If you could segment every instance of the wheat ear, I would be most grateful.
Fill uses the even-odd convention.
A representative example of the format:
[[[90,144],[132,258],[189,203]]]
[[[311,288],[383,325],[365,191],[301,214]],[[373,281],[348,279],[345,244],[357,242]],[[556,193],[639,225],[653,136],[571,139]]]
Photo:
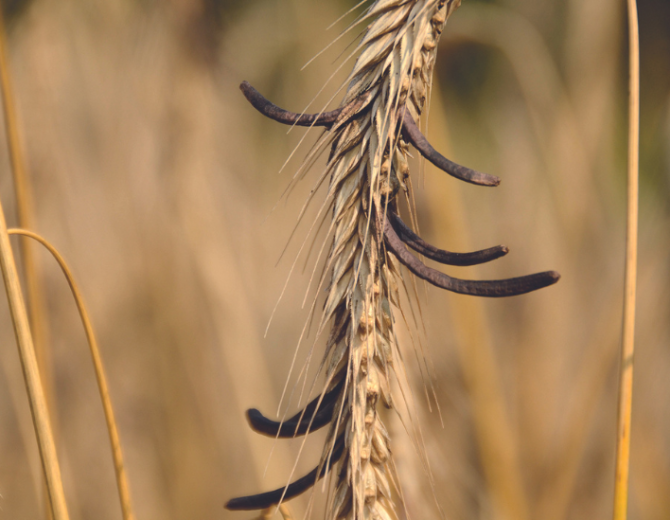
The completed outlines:
[[[398,193],[412,190],[408,160],[410,143],[427,159],[455,178],[483,186],[496,186],[500,179],[455,164],[437,152],[420,132],[418,124],[429,91],[438,42],[447,19],[460,4],[460,0],[378,0],[370,6],[363,18],[372,20],[358,45],[359,56],[347,82],[345,97],[336,111],[313,114],[298,114],[285,111],[269,102],[245,81],[240,88],[254,107],[267,116],[284,124],[326,127],[316,148],[331,147],[327,165],[318,182],[329,179],[326,203],[331,213],[332,240],[321,281],[329,281],[318,331],[331,324],[323,364],[326,380],[324,391],[301,412],[282,423],[269,420],[256,410],[248,411],[249,424],[260,433],[281,437],[304,435],[317,428],[330,426],[320,463],[311,473],[276,491],[231,499],[225,507],[235,510],[259,510],[301,494],[334,467],[335,488],[328,503],[327,519],[389,519],[399,517],[392,497],[398,482],[393,470],[389,435],[376,410],[379,401],[388,408],[393,406],[390,379],[399,360],[392,308],[398,307],[401,264],[417,276],[438,287],[463,294],[494,297],[522,294],[555,283],[560,276],[552,271],[507,280],[471,281],[454,278],[424,265],[407,247],[444,264],[470,265],[489,261],[508,253],[503,246],[468,254],[449,253],[424,242],[399,217]]]

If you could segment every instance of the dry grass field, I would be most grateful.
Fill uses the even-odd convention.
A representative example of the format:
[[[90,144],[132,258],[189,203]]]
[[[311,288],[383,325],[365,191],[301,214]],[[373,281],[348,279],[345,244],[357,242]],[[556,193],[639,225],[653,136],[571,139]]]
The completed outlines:
[[[318,111],[332,96],[352,65],[339,58],[356,33],[342,39],[301,72],[302,66],[337,36],[355,14],[325,30],[355,3],[351,0],[6,0],[10,66],[23,145],[33,189],[34,229],[53,243],[67,259],[88,304],[107,369],[137,520],[251,519],[253,514],[224,511],[226,499],[284,485],[300,449],[300,439],[275,443],[248,430],[243,411],[255,406],[274,418],[308,309],[302,305],[318,250],[300,257],[265,336],[266,328],[318,205],[307,216],[279,260],[314,178],[308,175],[288,196],[280,198],[314,139],[311,133],[281,173],[277,173],[305,133],[266,121],[247,104],[237,86],[245,79],[280,106],[301,111],[328,81],[311,108]],[[417,160],[412,166],[421,234],[432,243],[457,251],[481,249],[501,243],[511,248],[509,256],[484,266],[444,270],[461,278],[500,279],[554,268],[563,276],[557,285],[520,297],[480,301],[419,284],[406,306],[409,325],[402,334],[413,422],[419,426],[433,477],[426,474],[415,444],[395,414],[387,417],[410,518],[464,520],[591,520],[611,517],[625,238],[627,47],[625,3],[600,0],[464,0],[440,39],[427,135],[436,147],[458,162],[503,178],[495,190],[464,184]],[[637,342],[630,499],[630,520],[667,520],[670,516],[670,7],[668,0],[640,0],[642,74],[641,175]],[[72,520],[121,519],[105,423],[84,335],[69,289],[57,265],[45,251],[34,249],[44,288],[47,381],[66,496]],[[46,519],[40,463],[6,300],[0,301],[0,520]],[[6,145],[0,146],[0,193],[10,227],[16,224],[16,207]],[[315,433],[298,460],[296,475],[309,471],[320,457],[324,435]],[[303,519],[309,494],[290,502],[295,520]],[[323,499],[318,485],[313,518],[321,518]],[[299,369],[312,343],[307,340],[296,354]],[[320,360],[323,338],[314,347]]]

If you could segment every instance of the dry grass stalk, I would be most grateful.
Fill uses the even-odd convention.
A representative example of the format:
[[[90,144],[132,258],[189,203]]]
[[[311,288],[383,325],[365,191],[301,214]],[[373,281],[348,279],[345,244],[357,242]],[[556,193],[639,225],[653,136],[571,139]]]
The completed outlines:
[[[0,84],[3,92],[2,96],[5,126],[16,201],[18,226],[25,229],[32,229],[34,219],[32,189],[21,147],[14,97],[10,79],[4,17],[0,9]],[[42,278],[35,260],[32,244],[22,241],[20,249],[27,294],[27,301],[33,339],[43,384],[47,397],[47,404],[51,407],[52,386],[51,377],[52,372],[48,342],[48,322],[45,315]],[[52,422],[57,419],[52,415]]]
[[[14,283],[11,265],[13,261],[8,261],[8,270],[3,256],[3,272],[7,285],[18,338],[20,333],[25,347],[20,347],[26,381],[29,388],[29,393],[46,480],[46,489],[50,499],[47,511],[49,518],[64,519],[68,516],[49,418],[41,415],[48,414],[50,379],[51,370],[47,348],[47,323],[45,318],[41,279],[38,274],[32,247],[28,241],[21,241],[21,255],[26,281],[30,318],[30,327],[33,333],[31,348],[29,335],[18,331],[22,317],[20,298],[12,305],[12,298],[17,299],[16,294],[10,294],[10,284]],[[66,263],[58,251],[42,237],[31,231],[24,229],[7,229],[3,219],[2,228],[7,235],[16,234],[34,239],[50,251],[61,267],[71,288],[86,332],[107,424],[111,444],[122,511],[124,520],[134,520],[118,431],[112,407],[104,368],[95,336],[82,296]],[[8,146],[17,204],[17,219],[21,227],[31,228],[33,219],[32,202],[32,192],[20,143],[15,105],[10,79],[7,57],[3,13],[0,9],[0,81]],[[40,377],[41,385],[32,389],[34,377]]]
[[[55,446],[45,397],[41,381],[26,309],[7,229],[4,213],[0,204],[0,264],[2,271],[20,357],[41,458],[44,471],[47,490],[51,505],[54,520],[65,520],[69,519]]]
[[[47,249],[58,263],[65,276],[73,294],[85,331],[93,363],[108,430],[114,463],[119,497],[124,520],[135,520],[133,511],[130,494],[130,490],[126,474],[119,434],[109,393],[109,389],[102,359],[97,341],[85,302],[77,284],[65,260],[55,247],[41,236],[31,231],[20,229],[9,229],[7,233],[27,237],[37,241]]]
[[[639,139],[640,91],[639,32],[636,0],[628,0],[629,43],[629,131],[627,209],[626,257],[624,306],[620,376],[615,485],[613,520],[625,520],[627,517],[631,422],[634,361],[635,314],[637,269],[639,174]]]
[[[0,8],[0,83],[2,90],[2,97],[5,127],[15,194],[18,226],[28,229],[33,228],[33,216],[32,191],[21,147],[13,91],[10,79],[4,14]],[[38,365],[52,423],[57,431],[57,418],[53,412],[52,371],[50,351],[48,347],[48,324],[44,309],[43,286],[41,277],[35,261],[32,245],[22,241],[20,247],[21,253],[20,257],[24,272],[29,316]],[[45,504],[47,518],[51,518],[49,505]]]
[[[0,205],[0,260],[20,357],[42,464],[45,476],[45,483],[52,514],[55,520],[67,520],[69,517],[67,509],[49,414],[47,396],[44,389],[49,380],[46,371],[40,372],[35,346],[16,266],[10,242],[3,209]],[[2,94],[4,117],[20,222],[29,224],[32,216],[29,184],[25,172],[25,166],[20,148],[17,123],[6,55],[6,41],[4,29],[4,20],[0,9],[0,82],[2,86]],[[42,309],[43,301],[31,249],[25,248],[22,255],[27,282],[31,315],[39,346],[43,346],[46,332]],[[40,349],[41,365],[46,365],[42,349]]]

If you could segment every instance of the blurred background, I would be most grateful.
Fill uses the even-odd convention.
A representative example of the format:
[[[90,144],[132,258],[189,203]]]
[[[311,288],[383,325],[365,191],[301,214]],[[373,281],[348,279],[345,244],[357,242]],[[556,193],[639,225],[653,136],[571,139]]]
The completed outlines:
[[[294,110],[337,106],[337,89],[352,64],[345,59],[359,30],[355,29],[301,72],[301,67],[345,28],[359,10],[326,29],[356,3],[352,0],[5,0],[11,72],[34,196],[35,226],[67,258],[87,300],[106,364],[138,520],[252,519],[253,513],[229,513],[222,508],[227,499],[284,485],[294,465],[302,442],[262,439],[248,430],[243,411],[256,406],[274,418],[314,291],[301,307],[324,234],[318,232],[314,253],[300,256],[265,338],[265,329],[320,204],[313,205],[278,263],[317,172],[312,171],[288,197],[280,198],[318,133],[310,134],[279,175],[278,171],[305,134],[264,119],[245,102],[237,86],[246,79],[278,105]],[[608,518],[612,507],[617,381],[624,262],[627,60],[626,3],[601,0],[465,0],[442,34],[426,133],[434,146],[461,164],[500,176],[503,184],[495,190],[466,185],[418,161],[412,167],[420,232],[431,242],[451,250],[479,249],[502,243],[511,248],[509,256],[480,268],[448,268],[454,276],[488,279],[554,269],[563,275],[558,285],[523,297],[493,301],[452,295],[417,283],[409,302],[417,318],[401,333],[414,424],[422,429],[420,450],[397,416],[386,416],[410,518],[553,520]],[[630,510],[632,520],[670,518],[670,79],[670,3],[666,0],[640,0],[642,91],[640,268]],[[104,421],[84,334],[67,286],[52,258],[36,250],[48,314],[48,378],[65,488],[72,519],[121,519]],[[0,303],[0,519],[45,519],[39,459],[5,298]],[[0,192],[10,226],[17,220],[6,145],[0,146]],[[310,471],[320,455],[324,434],[314,434],[298,459],[295,477]],[[313,343],[313,335],[300,346],[289,391]],[[304,518],[308,495],[290,503],[296,519]],[[321,518],[324,499],[319,487],[313,518]],[[422,449],[430,462],[432,478],[421,463]],[[315,343],[314,356],[320,360],[323,338]],[[281,408],[296,411],[297,399]]]

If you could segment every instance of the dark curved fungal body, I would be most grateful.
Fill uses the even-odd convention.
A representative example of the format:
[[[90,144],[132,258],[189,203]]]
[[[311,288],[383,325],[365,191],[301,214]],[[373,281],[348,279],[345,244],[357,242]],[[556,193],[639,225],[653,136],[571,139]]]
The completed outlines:
[[[448,159],[435,150],[422,133],[412,118],[411,114],[405,110],[401,121],[402,135],[409,142],[430,162],[450,175],[466,182],[483,186],[496,186],[500,184],[500,179],[495,176],[479,172],[458,164]],[[311,127],[316,126],[330,128],[335,124],[347,108],[316,114],[300,114],[282,109],[268,100],[246,81],[239,86],[243,93],[254,108],[267,117],[283,124]]]
[[[501,297],[521,295],[556,283],[561,276],[553,270],[520,277],[502,280],[480,281],[463,280],[451,277],[427,266],[409,252],[388,219],[384,227],[384,235],[387,246],[397,259],[414,274],[420,278],[436,286],[456,293],[476,296],[493,297]]]
[[[396,213],[389,211],[387,217],[396,232],[402,241],[417,252],[428,258],[446,265],[461,266],[470,266],[485,263],[496,259],[506,255],[510,250],[504,246],[496,246],[486,249],[469,253],[455,253],[440,249],[426,242],[406,225]]]
[[[472,184],[494,187],[500,184],[500,179],[495,176],[479,172],[457,164],[438,153],[423,135],[414,121],[409,111],[405,110],[403,115],[402,132],[404,137],[421,153],[423,157],[442,170],[456,178]]]
[[[257,409],[247,409],[247,418],[252,429],[258,433],[273,437],[284,438],[291,438],[303,435],[320,429],[329,424],[331,420],[335,404],[344,384],[344,379],[329,392],[312,400],[304,409],[285,421],[281,422],[268,419]]]
[[[288,125],[307,126],[323,126],[328,127],[332,126],[340,115],[341,109],[320,114],[304,114],[302,115],[282,109],[272,103],[263,96],[252,86],[245,80],[240,86],[240,88],[247,99],[258,111],[267,117],[281,123]]]
[[[340,439],[336,444],[331,456],[329,468],[322,464],[313,469],[310,473],[291,483],[284,487],[267,492],[253,495],[234,498],[230,500],[225,504],[225,508],[229,510],[256,510],[265,509],[271,506],[279,504],[283,500],[289,500],[303,493],[313,486],[319,480],[324,477],[327,471],[339,460],[342,455],[343,449],[343,443]]]

